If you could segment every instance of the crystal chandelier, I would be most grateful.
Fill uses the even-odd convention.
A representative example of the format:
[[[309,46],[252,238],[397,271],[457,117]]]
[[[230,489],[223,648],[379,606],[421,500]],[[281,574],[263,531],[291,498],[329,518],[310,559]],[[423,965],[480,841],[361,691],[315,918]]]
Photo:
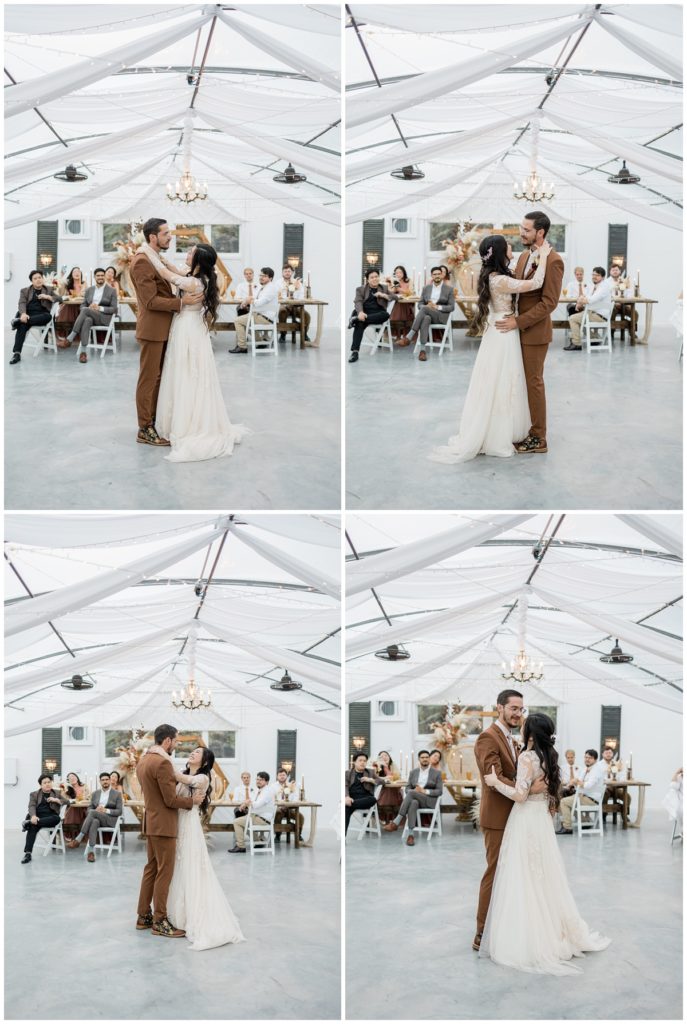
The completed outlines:
[[[208,195],[208,186],[206,181],[202,183],[195,179],[190,170],[191,158],[192,117],[189,113],[184,122],[182,162],[184,169],[180,179],[174,184],[167,183],[167,199],[172,202],[177,202],[185,204],[191,204],[197,201],[204,201]]]
[[[194,680],[197,633],[197,628],[192,628],[188,641],[188,665],[189,679],[187,684],[180,692],[178,696],[175,689],[172,693],[171,703],[174,707],[191,711],[206,707],[210,707],[212,702],[210,690],[204,691],[198,688]]]
[[[517,200],[526,200],[530,203],[535,204],[543,200],[547,201],[552,199],[555,194],[555,187],[553,182],[544,182],[536,171],[539,139],[539,120],[535,119],[531,125],[532,137],[532,146],[529,175],[519,184],[514,181],[513,190],[513,198]]]
[[[509,680],[522,684],[538,681],[543,678],[543,662],[531,663],[529,657],[525,652],[524,648],[520,648],[517,657],[510,664],[510,672],[507,672],[507,667],[505,662],[502,663],[502,679]]]

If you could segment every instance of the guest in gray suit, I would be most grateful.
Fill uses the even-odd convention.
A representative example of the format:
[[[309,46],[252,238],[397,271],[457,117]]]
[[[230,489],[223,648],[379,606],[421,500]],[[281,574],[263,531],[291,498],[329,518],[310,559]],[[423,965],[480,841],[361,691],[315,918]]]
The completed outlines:
[[[114,828],[117,820],[123,814],[123,796],[111,786],[110,773],[102,772],[99,777],[102,788],[95,790],[91,799],[90,808],[77,836],[66,844],[71,848],[78,847],[84,838],[88,837],[88,849],[87,859],[90,863],[95,861],[95,848],[97,841],[98,829],[103,827]]]
[[[89,338],[91,327],[96,326],[107,327],[117,311],[118,303],[118,298],[116,290],[105,282],[105,269],[97,268],[94,273],[95,279],[95,284],[86,289],[80,312],[71,331],[66,338],[71,343],[78,335],[80,339],[79,352],[79,361],[83,363],[87,362],[86,346]]]
[[[433,809],[441,795],[443,790],[443,783],[441,773],[430,766],[430,753],[426,750],[421,750],[418,755],[420,767],[413,769],[410,773],[403,802],[396,817],[384,826],[385,831],[396,831],[407,816],[409,833],[406,841],[408,846],[413,846],[415,842],[414,833],[416,826],[418,809],[423,808]]]
[[[419,355],[420,361],[427,361],[426,343],[429,339],[430,325],[435,324],[445,325],[456,306],[452,286],[443,280],[444,275],[441,266],[436,266],[431,269],[432,283],[424,286],[421,294],[421,298],[413,325],[407,336],[410,341],[418,332],[421,348]]]

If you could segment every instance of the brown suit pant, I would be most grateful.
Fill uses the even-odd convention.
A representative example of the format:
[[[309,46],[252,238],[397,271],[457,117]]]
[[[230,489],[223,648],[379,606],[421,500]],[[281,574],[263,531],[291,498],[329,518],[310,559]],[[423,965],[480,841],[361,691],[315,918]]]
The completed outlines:
[[[547,434],[545,385],[544,387],[543,369],[548,349],[548,344],[541,344],[533,345],[521,344],[531,421],[531,434],[545,441]]]
[[[144,428],[155,423],[156,410],[163,364],[167,345],[166,341],[159,342],[137,339],[141,347],[139,376],[136,391],[136,403],[139,428]]]
[[[486,854],[487,866],[481,881],[477,914],[477,933],[483,933],[490,902],[495,872],[504,833],[503,829],[482,828]]]
[[[147,848],[148,860],[144,870],[138,902],[138,914],[145,917],[153,904],[154,910],[154,921],[158,922],[167,916],[167,897],[173,874],[175,861],[176,837],[154,836],[148,835],[147,840]]]

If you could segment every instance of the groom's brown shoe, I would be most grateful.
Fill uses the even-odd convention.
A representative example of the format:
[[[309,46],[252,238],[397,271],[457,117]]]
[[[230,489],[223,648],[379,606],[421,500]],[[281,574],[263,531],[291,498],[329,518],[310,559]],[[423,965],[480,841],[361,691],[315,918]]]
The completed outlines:
[[[153,924],[153,919],[152,912],[150,910],[143,916],[139,915],[137,916],[136,927],[137,930],[143,930],[147,929],[152,928]]]
[[[546,440],[542,440],[534,435],[529,435],[523,441],[515,444],[515,450],[519,453],[547,453],[548,449]]]
[[[160,437],[153,425],[150,425],[146,427],[139,429],[137,436],[137,442],[143,444],[148,444],[154,446],[170,446],[170,441]]]
[[[478,951],[480,950],[482,935],[483,933],[477,932],[473,940],[472,945],[473,950]]]
[[[158,935],[169,937],[183,937],[187,934],[185,931],[174,927],[167,918],[164,918],[159,921],[153,923],[152,928],[152,933]]]

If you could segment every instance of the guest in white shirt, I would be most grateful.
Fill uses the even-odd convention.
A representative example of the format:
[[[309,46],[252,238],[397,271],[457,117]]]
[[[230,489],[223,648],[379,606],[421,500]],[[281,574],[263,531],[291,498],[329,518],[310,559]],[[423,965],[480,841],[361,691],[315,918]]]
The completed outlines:
[[[87,362],[86,346],[89,342],[91,327],[108,327],[113,316],[117,313],[118,303],[118,295],[116,289],[106,283],[106,274],[104,268],[97,268],[94,272],[95,284],[87,288],[84,295],[80,312],[70,332],[67,336],[67,342],[71,343],[78,336],[80,340],[79,351],[79,362],[83,363]]]
[[[575,762],[575,751],[571,749],[565,750],[565,764],[561,764],[560,768],[561,780],[561,786],[560,795],[565,796],[574,795],[575,787],[575,781],[579,776],[579,769]]]
[[[384,825],[384,831],[392,832],[397,830],[407,817],[408,833],[406,844],[412,847],[415,843],[414,831],[417,825],[418,811],[422,809],[433,809],[443,793],[443,783],[441,773],[430,765],[430,752],[422,749],[418,754],[419,766],[411,770],[405,790],[405,796],[396,816],[393,820]]]
[[[566,284],[566,296],[570,301],[567,307],[567,311],[568,315],[574,314],[576,310],[577,299],[587,295],[588,291],[588,287],[584,279],[585,272],[583,267],[574,267],[574,277]]]
[[[283,298],[289,298],[299,300],[303,300],[305,296],[304,286],[301,280],[294,277],[294,272],[291,266],[287,264],[282,269],[283,278],[277,287]],[[282,306],[279,310],[279,322],[284,323],[289,321],[300,325],[300,318],[303,314],[305,327],[305,340],[309,341],[308,332],[311,318],[305,307]],[[286,332],[280,332],[279,337],[280,342],[286,342]]]
[[[114,789],[111,784],[111,777],[109,772],[102,772],[99,777],[100,788],[95,791],[92,797],[89,810],[75,839],[68,841],[67,846],[77,848],[84,838],[88,838],[87,862],[95,862],[95,850],[98,840],[98,829],[103,828],[114,828],[118,818],[123,814],[123,805],[122,794]]]
[[[237,316],[244,315],[250,312],[250,308],[246,301],[253,293],[255,287],[254,278],[254,272],[253,268],[245,268],[243,272],[244,281],[239,282],[235,290],[235,298],[239,300],[236,311]]]
[[[251,772],[242,772],[240,776],[240,785],[237,785],[233,793],[233,802],[238,802],[240,806],[235,809],[234,814],[235,818],[244,816],[247,812],[249,804],[255,798],[257,791],[255,787],[251,784]]]
[[[282,803],[293,803],[298,801],[299,795],[295,781],[289,781],[287,772],[281,768],[277,773],[277,780],[273,787],[275,801]],[[297,815],[297,822],[299,841],[302,837],[304,818],[301,812],[294,809],[278,808],[274,820],[276,826],[284,821],[293,821]],[[275,833],[275,841],[279,842],[281,838],[281,833]]]
[[[613,748],[607,746],[602,750],[601,763],[605,773],[605,781],[614,779],[619,782],[626,781],[626,772],[625,767],[619,756]],[[603,798],[604,805],[611,805],[611,811],[613,815],[613,821],[615,825],[617,813],[622,811],[629,812],[631,797],[629,792],[622,789],[618,790],[614,788],[605,788]],[[611,765],[615,763],[615,771],[611,772]],[[604,823],[607,818],[604,814]],[[622,801],[626,798],[626,804]]]
[[[616,298],[633,295],[633,290],[628,279],[623,278],[622,268],[614,263],[609,270],[609,280]],[[613,307],[613,311],[615,315],[623,320],[629,321],[628,327],[632,332],[636,327],[636,306],[632,303],[625,303],[616,301]]]
[[[278,313],[278,291],[274,278],[274,270],[269,267],[263,267],[260,272],[258,285],[254,290],[254,294],[245,300],[246,304],[252,312],[241,316],[237,316],[235,321],[237,346],[229,350],[231,354],[246,353],[247,349],[246,330],[251,314],[256,325],[263,324],[267,325],[275,323]]]
[[[603,267],[594,267],[592,273],[592,287],[588,296],[583,296],[577,300],[576,307],[577,311],[569,316],[569,321],[571,333],[571,343],[563,348],[568,351],[581,350],[581,325],[586,311],[589,321],[601,323],[610,320],[613,304],[613,289],[612,282],[606,279],[606,273]]]
[[[269,786],[270,777],[267,772],[262,771],[257,773],[256,780],[258,791],[254,799],[249,803],[249,813],[253,823],[268,824],[274,820],[275,812],[275,804],[273,787]],[[245,845],[245,831],[247,824],[247,816],[234,821],[234,829],[236,842],[234,847],[230,848],[229,853],[246,852]]]
[[[599,761],[599,756],[597,750],[589,748],[584,754],[585,771],[581,778],[575,779],[575,784],[581,804],[597,804],[601,802],[605,786],[606,766],[605,761]],[[560,811],[562,819],[562,827],[558,830],[558,834],[572,834],[572,808],[575,797],[574,795],[563,798],[560,802]]]

